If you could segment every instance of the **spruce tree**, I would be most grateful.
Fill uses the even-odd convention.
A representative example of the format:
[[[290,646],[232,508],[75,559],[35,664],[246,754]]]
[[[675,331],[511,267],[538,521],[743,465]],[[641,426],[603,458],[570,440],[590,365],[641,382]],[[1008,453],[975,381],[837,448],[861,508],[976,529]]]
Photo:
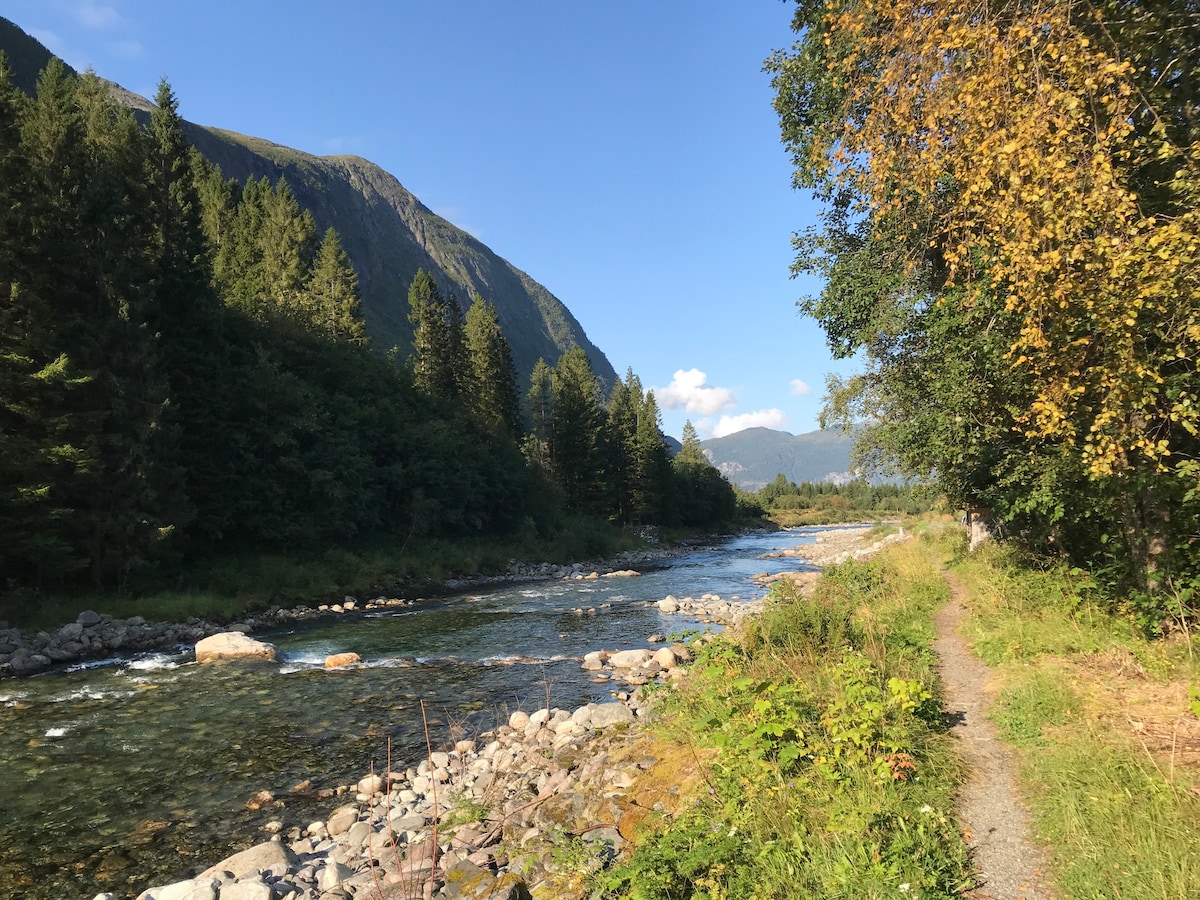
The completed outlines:
[[[633,461],[630,491],[630,520],[635,524],[660,523],[666,521],[670,498],[672,471],[669,451],[661,430],[661,420],[654,392],[646,392],[642,396],[637,408],[637,422],[633,440]]]
[[[554,370],[553,381],[553,403],[549,433],[549,449],[552,471],[564,494],[568,507],[607,517],[613,512],[606,472],[606,447],[604,437],[604,412],[600,404],[599,385],[585,353],[576,345],[563,354]]]
[[[360,303],[357,274],[342,246],[336,231],[330,227],[321,241],[305,291],[304,307],[306,317],[315,331],[352,344],[366,345],[367,340],[365,327],[360,315]]]
[[[469,407],[478,419],[494,431],[505,433],[515,438],[520,434],[520,418],[516,372],[510,348],[501,328],[494,304],[476,296],[466,316],[465,335],[470,368],[470,386],[466,394]]]
[[[554,395],[553,390],[553,369],[540,357],[531,372],[531,384],[526,396],[525,407],[529,424],[529,431],[523,443],[522,448],[526,459],[546,471],[550,471],[550,460],[549,447]]]
[[[456,365],[461,357],[461,329],[454,329],[450,302],[443,295],[429,275],[421,268],[414,278],[409,291],[409,320],[414,330],[411,366],[416,387],[428,395],[446,402],[454,402],[459,398],[460,370]],[[456,346],[456,331],[459,339]]]

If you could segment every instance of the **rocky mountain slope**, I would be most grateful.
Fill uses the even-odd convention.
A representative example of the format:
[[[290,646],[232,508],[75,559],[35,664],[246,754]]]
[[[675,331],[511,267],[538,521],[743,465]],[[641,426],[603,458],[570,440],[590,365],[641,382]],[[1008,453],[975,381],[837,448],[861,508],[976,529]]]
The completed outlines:
[[[610,386],[617,376],[606,356],[590,341],[569,309],[543,286],[470,235],[430,211],[392,175],[370,161],[354,156],[320,157],[254,137],[189,123],[185,131],[193,145],[228,177],[243,181],[250,177],[287,180],[301,205],[311,212],[320,232],[334,226],[359,275],[363,314],[373,346],[381,352],[396,345],[406,352],[411,339],[407,299],[408,286],[419,267],[430,273],[444,290],[455,293],[465,306],[472,291],[494,302],[523,383],[539,357],[553,365],[564,351],[577,344],[584,349],[599,379]],[[31,93],[38,73],[52,56],[48,50],[11,22],[0,17],[0,49],[6,53],[17,85]],[[113,96],[145,117],[153,106],[146,99],[113,85]]]

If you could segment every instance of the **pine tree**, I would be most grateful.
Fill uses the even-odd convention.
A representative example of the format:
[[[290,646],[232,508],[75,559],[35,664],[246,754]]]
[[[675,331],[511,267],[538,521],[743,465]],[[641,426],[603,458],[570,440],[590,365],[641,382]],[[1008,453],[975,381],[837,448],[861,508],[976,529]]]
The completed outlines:
[[[494,304],[476,296],[466,316],[465,335],[470,368],[470,387],[465,393],[470,408],[479,420],[495,431],[506,433],[515,438],[520,434],[520,415],[517,391],[517,378],[510,348],[501,328]]]
[[[580,347],[575,346],[563,354],[554,370],[553,381],[553,402],[549,433],[549,452],[552,471],[564,494],[568,507],[607,517],[612,511],[609,486],[606,476],[606,450],[604,438],[604,413],[600,404],[599,385],[585,353]]]
[[[554,396],[553,391],[553,369],[540,357],[531,372],[531,384],[526,396],[525,406],[529,424],[529,431],[523,443],[522,448],[526,459],[548,472],[550,468],[549,445]]]
[[[450,303],[442,294],[430,276],[421,269],[416,274],[409,290],[409,320],[412,324],[414,333],[411,363],[415,385],[426,394],[446,402],[454,402],[459,398],[460,370],[456,365],[461,357],[461,339],[455,343],[456,330],[452,324],[453,316]],[[461,336],[461,328],[456,332]]]
[[[365,327],[360,315],[360,303],[357,274],[342,246],[336,231],[330,227],[322,239],[305,292],[304,306],[307,318],[316,331],[353,344],[365,345],[367,341]]]

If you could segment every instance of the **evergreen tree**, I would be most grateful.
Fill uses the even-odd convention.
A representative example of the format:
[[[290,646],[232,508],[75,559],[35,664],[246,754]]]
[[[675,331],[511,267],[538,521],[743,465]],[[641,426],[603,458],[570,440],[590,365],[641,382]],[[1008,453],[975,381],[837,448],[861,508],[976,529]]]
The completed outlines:
[[[637,406],[637,422],[632,441],[632,477],[630,481],[630,521],[635,524],[660,523],[666,521],[670,497],[672,470],[669,450],[661,430],[661,419],[654,392],[645,392]]]
[[[356,344],[365,345],[367,341],[365,327],[360,315],[360,303],[357,274],[342,247],[336,231],[330,227],[322,239],[307,286],[304,304],[307,316],[313,328],[334,338]]]
[[[737,502],[735,490],[729,482],[704,456],[696,430],[689,419],[685,424],[682,435],[682,447],[671,462],[674,473],[672,495],[673,514],[680,524],[691,527],[707,527],[732,520],[736,512]]]
[[[523,443],[523,451],[527,460],[548,472],[550,468],[550,457],[549,446],[554,398],[553,377],[553,369],[540,357],[531,372],[531,384],[526,396],[526,408],[529,424],[529,432]]]
[[[273,190],[262,193],[263,212],[257,237],[261,261],[262,285],[266,300],[287,319],[303,322],[307,319],[304,309],[304,287],[312,267],[317,244],[315,224],[310,213],[302,209],[286,181],[280,180]]]
[[[520,415],[517,391],[517,378],[510,347],[502,331],[494,304],[476,296],[466,315],[465,336],[470,368],[470,386],[466,393],[469,407],[479,420],[495,431],[506,433],[515,438],[520,434]]]
[[[681,437],[681,448],[674,458],[682,463],[695,464],[703,463],[707,464],[707,460],[703,453],[699,436],[693,424],[689,419],[684,424]]]
[[[553,376],[553,402],[549,433],[549,453],[553,473],[564,494],[568,507],[595,515],[608,516],[612,512],[606,475],[606,450],[604,436],[604,411],[600,404],[599,385],[585,353],[576,345],[561,356]]]
[[[628,369],[625,380],[618,379],[614,385],[606,409],[607,436],[606,447],[608,451],[607,478],[617,520],[623,522],[631,521],[631,498],[635,451],[634,443],[637,425],[637,405],[640,399],[641,385],[632,369]]]
[[[451,324],[455,319],[450,302],[442,294],[430,276],[421,269],[416,274],[409,290],[409,320],[412,324],[414,333],[411,363],[415,385],[426,394],[446,402],[454,402],[459,398],[460,370],[457,365],[461,356],[461,338],[456,346],[456,334],[461,337],[461,329],[457,329]],[[457,309],[456,300],[452,306]]]

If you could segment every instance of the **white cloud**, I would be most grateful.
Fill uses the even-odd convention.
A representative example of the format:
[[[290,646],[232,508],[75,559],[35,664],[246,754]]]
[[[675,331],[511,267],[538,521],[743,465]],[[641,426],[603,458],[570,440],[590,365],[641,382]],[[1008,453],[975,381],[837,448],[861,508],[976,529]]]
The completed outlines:
[[[790,384],[790,391],[793,396],[805,396],[811,393],[811,388],[807,383],[800,379],[793,379]]]
[[[114,7],[96,4],[95,0],[81,0],[74,6],[74,15],[78,22],[86,28],[99,29],[107,29],[121,21],[121,16]]]
[[[779,430],[784,429],[788,424],[788,416],[783,410],[772,408],[733,416],[722,416],[718,421],[712,432],[712,437],[723,437],[751,427],[764,427]]]
[[[733,408],[736,404],[736,394],[730,389],[713,387],[707,384],[707,374],[697,369],[675,371],[671,384],[664,388],[651,388],[660,406],[665,409],[685,408],[687,412],[703,415],[710,415]]]

